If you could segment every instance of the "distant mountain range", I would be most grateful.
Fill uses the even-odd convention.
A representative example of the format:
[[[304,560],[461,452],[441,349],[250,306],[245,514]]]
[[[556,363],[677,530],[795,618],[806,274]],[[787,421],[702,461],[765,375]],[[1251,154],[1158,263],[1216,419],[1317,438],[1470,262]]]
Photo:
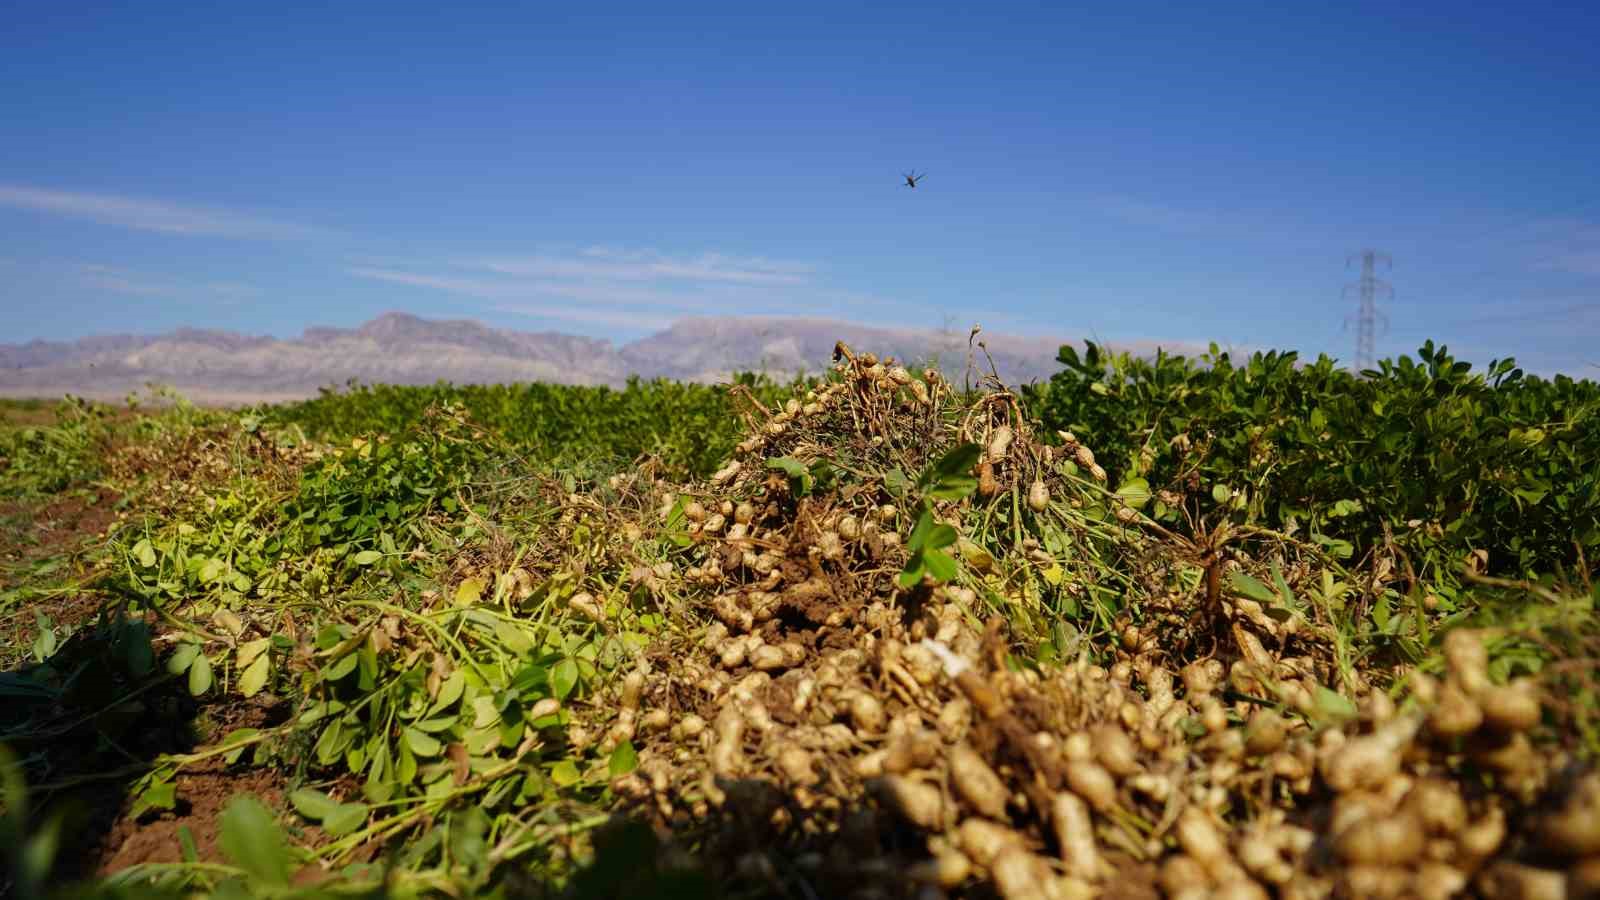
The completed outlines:
[[[64,342],[35,340],[24,344],[0,344],[0,396],[58,396],[69,393],[92,398],[117,400],[152,383],[172,386],[196,402],[224,404],[290,400],[315,395],[320,388],[350,382],[412,384],[538,382],[622,385],[630,375],[713,382],[737,371],[763,371],[780,378],[825,369],[837,340],[857,349],[912,362],[935,361],[948,376],[959,380],[967,365],[967,334],[872,327],[825,319],[721,317],[683,319],[662,332],[619,346],[604,340],[552,332],[527,332],[492,328],[467,320],[429,320],[393,311],[353,329],[309,328],[295,340],[187,328],[156,336],[109,335]],[[1055,359],[1062,343],[1082,343],[1078,339],[981,334],[1002,378],[1012,384],[1045,379],[1060,368]],[[1154,345],[1118,348],[1154,352]],[[1195,347],[1171,346],[1174,351],[1195,352]]]

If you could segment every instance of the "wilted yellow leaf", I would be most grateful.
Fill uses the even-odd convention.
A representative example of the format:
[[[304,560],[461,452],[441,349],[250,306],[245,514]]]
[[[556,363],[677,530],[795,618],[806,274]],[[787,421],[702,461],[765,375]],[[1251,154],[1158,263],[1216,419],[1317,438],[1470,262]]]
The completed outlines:
[[[480,577],[470,577],[463,580],[458,586],[454,595],[454,603],[459,606],[470,606],[480,603],[485,583]]]

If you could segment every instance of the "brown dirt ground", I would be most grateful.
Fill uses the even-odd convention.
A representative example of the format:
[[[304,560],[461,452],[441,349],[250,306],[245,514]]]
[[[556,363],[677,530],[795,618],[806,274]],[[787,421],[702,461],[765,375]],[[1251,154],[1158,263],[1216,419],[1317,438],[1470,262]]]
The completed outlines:
[[[141,863],[178,862],[183,860],[179,832],[186,827],[192,835],[200,861],[224,861],[218,843],[220,816],[233,797],[250,793],[275,812],[284,809],[287,777],[280,769],[248,769],[241,764],[229,765],[219,756],[181,772],[176,779],[177,806],[171,811],[149,812],[138,818],[126,814],[132,798],[124,798],[114,818],[84,863],[102,876]],[[287,713],[280,705],[270,706],[256,702],[229,703],[225,710],[212,709],[223,718],[214,730],[218,737],[240,727],[267,727]]]
[[[107,529],[116,518],[116,494],[105,490],[89,494],[74,494],[41,501],[17,501],[0,505],[0,588],[11,587],[27,577],[26,568],[52,557],[66,557],[69,564],[45,576],[48,580],[64,580],[74,576],[76,559],[103,539]],[[0,638],[8,649],[26,650],[35,632],[34,612],[45,613],[55,624],[78,627],[92,619],[99,610],[99,599],[86,591],[67,591],[57,595],[36,600],[0,618]],[[0,663],[15,663],[12,659],[0,658]]]
[[[105,875],[142,863],[183,861],[179,830],[187,827],[193,837],[200,861],[224,861],[218,845],[219,822],[222,811],[234,796],[252,794],[270,809],[277,809],[283,806],[284,776],[276,770],[264,769],[235,773],[219,765],[207,770],[184,772],[177,780],[179,803],[175,810],[141,821],[123,815],[106,835],[99,850],[101,857],[97,870],[98,874]]]
[[[47,426],[55,424],[58,418],[53,406],[46,406],[37,408],[10,406],[0,406],[0,425],[7,425],[20,427],[39,426]]]
[[[0,504],[0,562],[28,562],[52,555],[75,553],[101,537],[116,518],[115,493],[103,489],[85,493],[77,492],[36,501],[16,501]]]

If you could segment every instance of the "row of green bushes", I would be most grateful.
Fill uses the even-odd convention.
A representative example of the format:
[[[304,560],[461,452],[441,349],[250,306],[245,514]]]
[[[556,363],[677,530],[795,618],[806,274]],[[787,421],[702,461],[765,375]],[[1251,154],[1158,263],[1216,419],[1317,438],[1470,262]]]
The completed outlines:
[[[543,461],[580,461],[615,467],[647,454],[655,456],[674,474],[706,476],[728,457],[739,437],[735,406],[726,386],[632,379],[623,388],[566,386],[549,384],[396,386],[392,385],[353,385],[346,391],[325,390],[315,399],[261,410],[266,421],[281,426],[297,425],[313,438],[335,440],[376,433],[398,433],[419,421],[426,408],[447,403],[465,408],[474,423],[497,434],[529,457]],[[734,381],[770,406],[780,401],[793,388],[755,375],[741,375]]]
[[[1527,375],[1510,360],[1496,361],[1480,372],[1429,342],[1419,349],[1416,361],[1405,355],[1356,375],[1324,356],[1305,364],[1292,353],[1257,353],[1239,362],[1215,349],[1197,359],[1162,354],[1151,360],[1110,353],[1090,342],[1083,354],[1065,346],[1058,357],[1064,368],[1049,381],[1026,391],[1031,411],[1049,428],[1071,430],[1093,446],[1115,484],[1143,477],[1152,490],[1171,489],[1189,496],[1189,514],[1309,533],[1346,552],[1365,553],[1382,544],[1401,549],[1415,570],[1450,571],[1475,550],[1487,553],[1489,570],[1510,574],[1562,574],[1576,578],[1600,553],[1600,384],[1559,376],[1547,379]]]

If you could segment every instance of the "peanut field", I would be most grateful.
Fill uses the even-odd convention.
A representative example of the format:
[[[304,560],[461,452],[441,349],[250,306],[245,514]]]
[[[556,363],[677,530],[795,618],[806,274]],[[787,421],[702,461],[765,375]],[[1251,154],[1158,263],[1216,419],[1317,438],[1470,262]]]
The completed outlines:
[[[633,381],[624,388],[350,386],[295,405],[203,410],[160,390],[125,404],[0,402],[0,894],[24,898],[110,897],[893,898],[1600,898],[1600,589],[1600,384],[1527,375],[1507,359],[1477,371],[1432,343],[1364,374],[1282,353],[1136,359],[1093,344],[1062,348],[1057,376],[1029,386],[1002,385],[976,346],[965,373],[921,368],[840,344],[824,377],[779,383],[752,374],[719,386]]]

